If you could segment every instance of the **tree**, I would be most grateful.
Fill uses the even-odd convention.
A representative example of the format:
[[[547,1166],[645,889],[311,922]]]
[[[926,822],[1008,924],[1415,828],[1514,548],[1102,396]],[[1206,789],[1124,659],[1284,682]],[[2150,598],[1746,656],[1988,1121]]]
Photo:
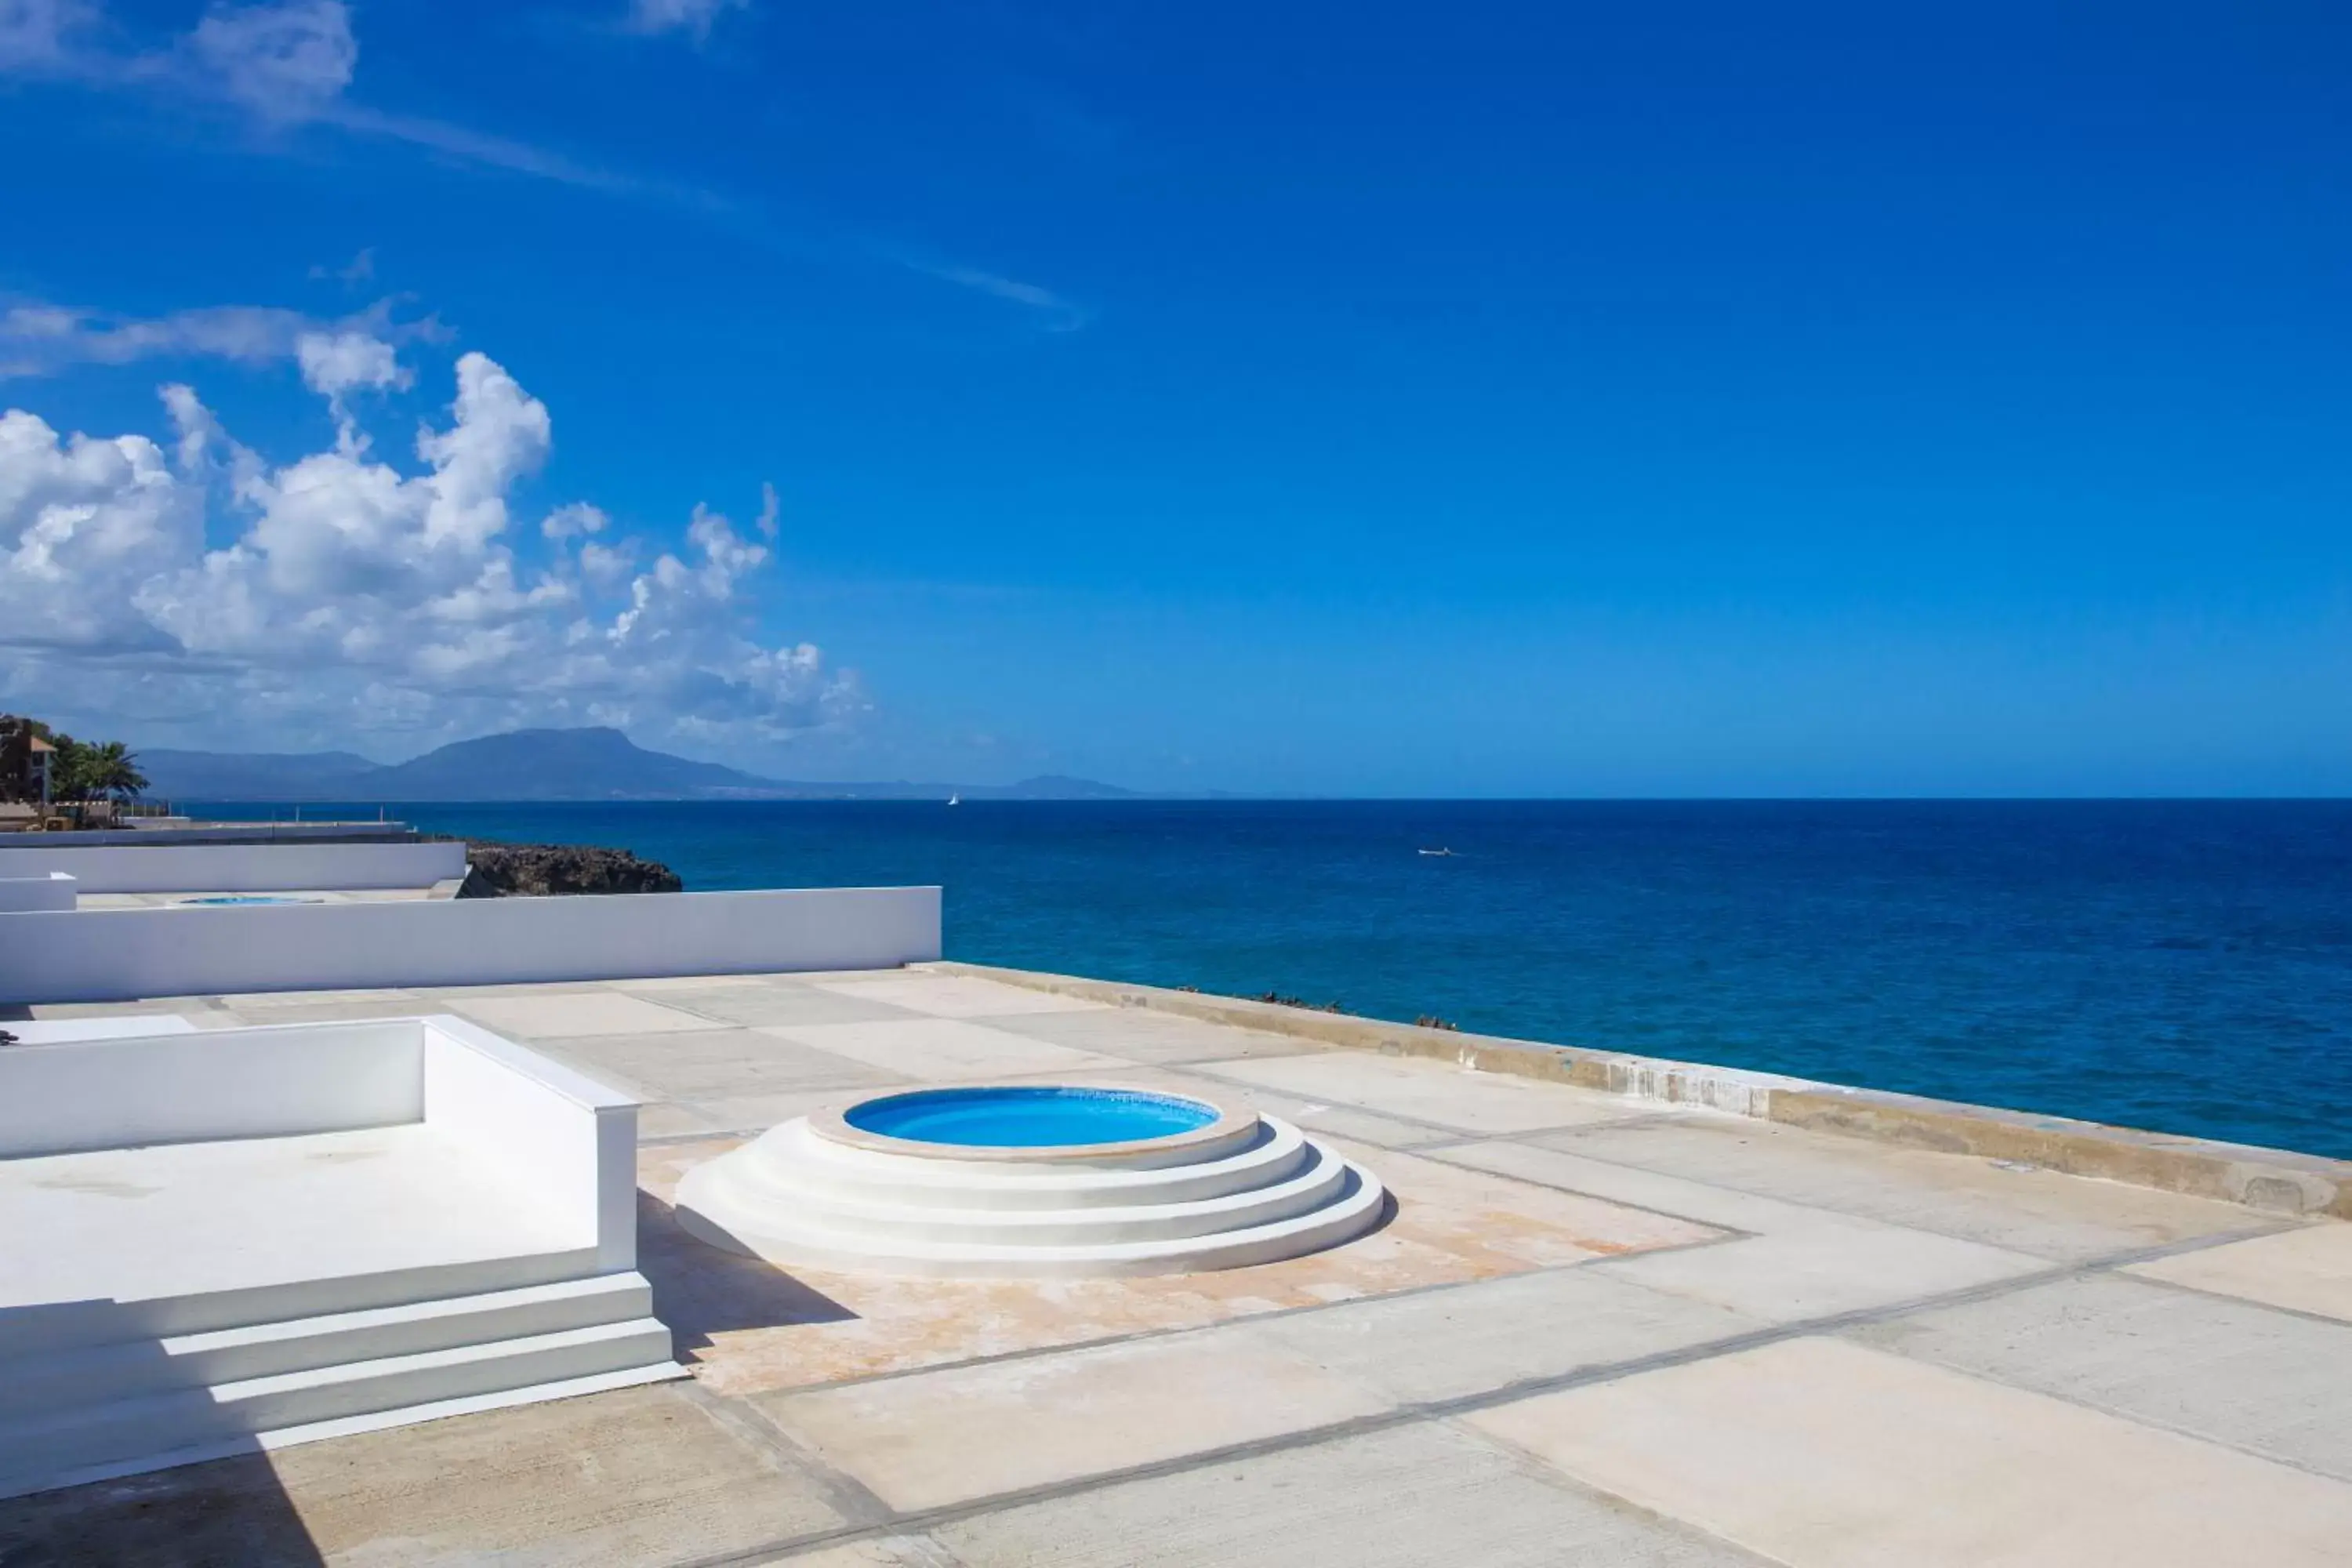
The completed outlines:
[[[100,798],[121,798],[136,795],[148,787],[149,781],[136,765],[136,757],[122,742],[83,743],[59,731],[48,736],[55,748],[49,765],[50,795],[52,801],[79,803]]]
[[[136,757],[122,742],[110,742],[78,748],[83,754],[85,793],[121,799],[137,795],[148,788],[149,779],[136,767]]]

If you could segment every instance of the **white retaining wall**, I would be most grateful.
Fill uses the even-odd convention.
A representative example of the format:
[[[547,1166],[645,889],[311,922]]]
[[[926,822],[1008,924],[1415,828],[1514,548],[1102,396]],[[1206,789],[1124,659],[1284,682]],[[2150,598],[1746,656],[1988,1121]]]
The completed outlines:
[[[0,1003],[51,1003],[254,992],[524,983],[811,970],[888,968],[940,957],[941,890],[919,887],[146,909],[0,914]]]
[[[59,871],[21,876],[8,874],[4,863],[0,863],[0,912],[73,910],[77,904],[77,881],[71,875]]]
[[[61,871],[76,878],[82,893],[250,892],[424,888],[467,874],[466,846],[461,842],[340,843],[234,845],[172,844],[53,847],[0,840],[0,879],[41,877]]]

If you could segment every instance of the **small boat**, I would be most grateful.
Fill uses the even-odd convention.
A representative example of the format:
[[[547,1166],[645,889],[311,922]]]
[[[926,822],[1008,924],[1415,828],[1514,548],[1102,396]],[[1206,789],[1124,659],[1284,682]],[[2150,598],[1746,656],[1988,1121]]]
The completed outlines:
[[[1449,848],[1441,847],[1435,848],[1423,847],[1418,850],[1419,855],[1426,857],[1454,857],[1455,853]]]
[[[950,806],[960,805],[961,804],[960,795],[951,793],[950,797],[946,804]]]

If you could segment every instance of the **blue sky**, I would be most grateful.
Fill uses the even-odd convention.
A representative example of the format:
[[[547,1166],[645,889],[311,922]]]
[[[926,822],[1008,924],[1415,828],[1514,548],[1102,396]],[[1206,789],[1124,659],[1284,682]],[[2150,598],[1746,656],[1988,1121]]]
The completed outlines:
[[[0,702],[150,745],[354,749],[386,759],[510,723],[617,721],[642,742],[793,776],[1001,779],[1060,770],[1152,788],[1349,794],[2341,794],[2352,784],[2352,13],[2330,5],[1917,7],[1017,4],[183,5],[0,0]]]

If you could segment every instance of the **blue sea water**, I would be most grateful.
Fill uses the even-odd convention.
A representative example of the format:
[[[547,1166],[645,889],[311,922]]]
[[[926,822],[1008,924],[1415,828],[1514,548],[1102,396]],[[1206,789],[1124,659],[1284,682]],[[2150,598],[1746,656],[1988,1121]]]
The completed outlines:
[[[614,845],[670,864],[693,889],[936,881],[946,887],[947,953],[970,960],[1236,994],[1277,991],[1385,1018],[1438,1016],[1465,1029],[1738,1066],[2174,1131],[2352,1155],[2352,802],[1606,803],[1602,802],[772,803],[401,806],[396,813],[431,830],[511,839]]]

